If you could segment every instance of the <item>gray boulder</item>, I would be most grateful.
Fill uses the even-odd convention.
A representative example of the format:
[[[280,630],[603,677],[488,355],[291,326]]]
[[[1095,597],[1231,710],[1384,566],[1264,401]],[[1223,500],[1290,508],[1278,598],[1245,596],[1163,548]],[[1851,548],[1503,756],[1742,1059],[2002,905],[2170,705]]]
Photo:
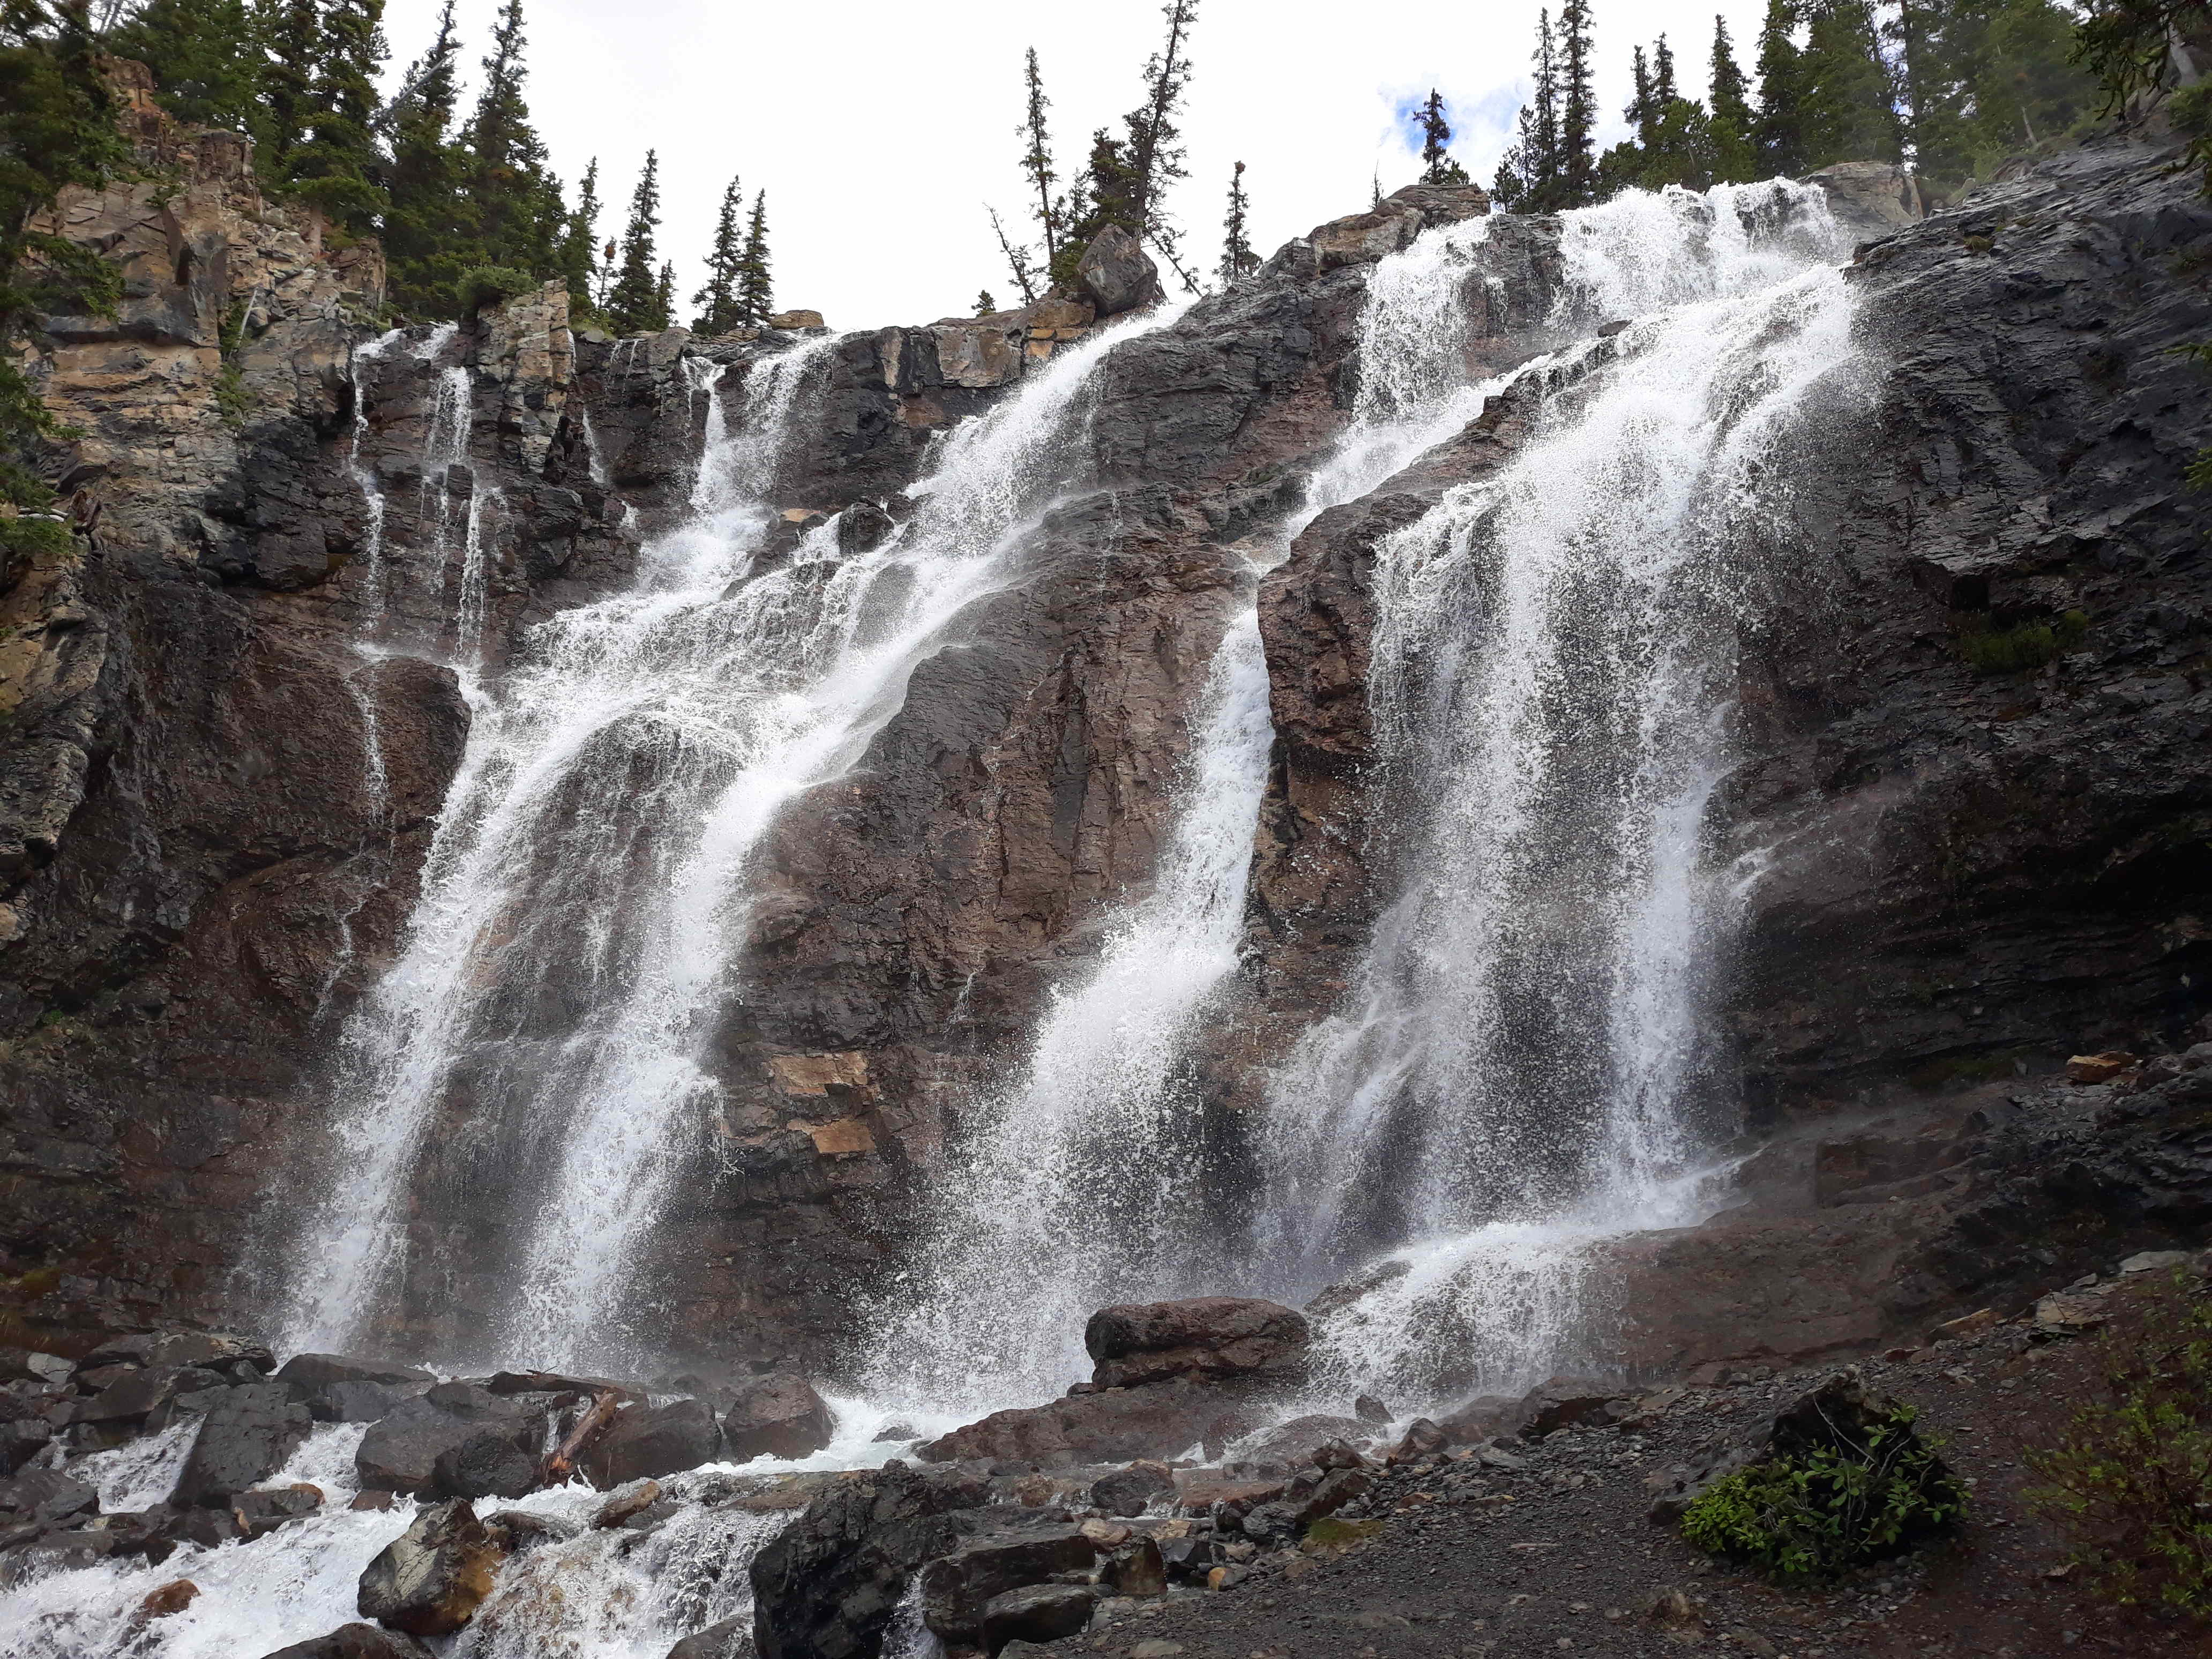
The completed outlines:
[[[265,1656],[264,1659],[431,1659],[432,1650],[415,1638],[366,1624],[349,1624],[326,1635],[286,1647]]]
[[[232,1387],[231,1379],[216,1371],[198,1366],[149,1365],[114,1382],[92,1399],[78,1401],[71,1415],[74,1424],[129,1423],[140,1421],[180,1394],[193,1394]]]
[[[220,1506],[275,1474],[307,1437],[313,1425],[307,1407],[291,1398],[288,1385],[274,1382],[227,1389],[204,1417],[171,1500],[180,1506]]]
[[[1092,1382],[1102,1388],[1128,1387],[1179,1378],[1291,1382],[1301,1379],[1310,1333],[1304,1316],[1280,1304],[1252,1298],[1206,1297],[1179,1301],[1113,1306],[1097,1311],[1085,1325],[1085,1346],[1096,1365]]]
[[[52,1428],[45,1419],[33,1417],[0,1424],[0,1479],[12,1477],[51,1443]]]
[[[1127,1517],[1141,1515],[1155,1497],[1173,1492],[1175,1486],[1174,1474],[1164,1463],[1152,1460],[1139,1460],[1092,1483],[1091,1497],[1093,1506],[1113,1515]]]
[[[751,1385],[740,1395],[723,1419],[722,1431],[729,1460],[741,1463],[763,1455],[795,1461],[828,1447],[834,1434],[834,1419],[828,1407],[811,1384],[793,1373],[776,1373]]]
[[[608,1490],[641,1479],[687,1470],[720,1458],[723,1440],[711,1409],[704,1401],[690,1398],[657,1407],[635,1404],[620,1410],[584,1455],[584,1469],[595,1488]]]
[[[1064,1584],[1040,1584],[1007,1591],[992,1598],[982,1608],[981,1622],[985,1648],[995,1655],[1010,1642],[1018,1640],[1046,1644],[1078,1633],[1088,1626],[1095,1607],[1094,1593],[1086,1586]]]
[[[751,1620],[747,1616],[730,1619],[679,1639],[671,1649],[666,1659],[752,1659]]]
[[[289,1384],[318,1421],[375,1422],[406,1400],[427,1392],[437,1381],[428,1370],[386,1362],[328,1354],[306,1353],[290,1357],[276,1375]]]
[[[1120,226],[1109,226],[1096,236],[1082,255],[1077,269],[1076,285],[1100,319],[1158,301],[1164,296],[1156,265],[1135,238]]]
[[[361,1574],[356,1608],[364,1618],[419,1638],[449,1635],[466,1625],[490,1592],[506,1553],[465,1499],[453,1499],[424,1510],[404,1534],[379,1554]]]
[[[97,1490],[58,1470],[34,1468],[0,1484],[0,1524],[49,1526],[79,1515],[90,1515],[98,1512]]]
[[[971,1538],[924,1566],[919,1580],[924,1620],[928,1629],[947,1643],[975,1645],[982,1640],[984,1608],[993,1599],[1012,1590],[1043,1583],[1058,1574],[1090,1569],[1098,1551],[1092,1539],[1075,1527],[1053,1527],[1018,1532],[993,1532]]]
[[[465,1495],[445,1492],[440,1486],[440,1460],[449,1453],[445,1472],[457,1482],[495,1480],[508,1486],[507,1461],[495,1447],[501,1442],[533,1455],[543,1443],[546,1413],[541,1402],[533,1396],[502,1397],[464,1382],[441,1383],[417,1397],[405,1400],[371,1425],[356,1453],[356,1464],[362,1487],[400,1492],[420,1497]],[[495,1485],[476,1495],[518,1495],[528,1486],[507,1492]],[[469,1446],[480,1437],[489,1437],[482,1445]]]

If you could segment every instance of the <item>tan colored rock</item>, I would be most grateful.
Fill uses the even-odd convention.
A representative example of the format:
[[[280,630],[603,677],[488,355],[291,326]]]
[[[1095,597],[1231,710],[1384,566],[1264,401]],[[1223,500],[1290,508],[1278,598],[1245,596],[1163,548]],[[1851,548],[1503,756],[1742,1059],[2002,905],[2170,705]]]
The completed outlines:
[[[1968,1315],[1939,1324],[1932,1334],[1932,1340],[1963,1340],[1984,1334],[2002,1323],[2002,1317],[1995,1310],[1985,1308]]]
[[[806,1133],[812,1140],[817,1155],[827,1157],[844,1157],[862,1155],[873,1152],[878,1143],[865,1121],[856,1117],[840,1120],[826,1124],[809,1124],[796,1121],[787,1127]]]
[[[157,1587],[142,1599],[133,1615],[133,1623],[143,1624],[185,1611],[200,1594],[198,1586],[191,1579],[179,1579]]]
[[[869,1091],[869,1066],[866,1054],[857,1051],[780,1054],[768,1056],[767,1064],[775,1086],[787,1096],[815,1097],[863,1094]]]
[[[936,344],[940,376],[947,385],[978,389],[1002,385],[1019,374],[1020,356],[1016,346],[1023,331],[1016,325],[1010,337],[1007,329],[981,319],[981,325],[935,325],[929,331]]]
[[[823,314],[816,311],[806,309],[794,309],[773,315],[768,320],[767,326],[773,329],[791,330],[824,327]]]
[[[502,387],[499,426],[503,441],[513,445],[512,459],[526,472],[542,472],[566,408],[574,374],[574,346],[569,321],[569,298],[564,282],[556,279],[526,294],[514,296],[482,315],[478,356],[479,371]]]
[[[1924,208],[1915,177],[1908,169],[1894,163],[1875,161],[1846,161],[1820,169],[1808,175],[1807,181],[1819,185],[1827,194],[1831,212],[1846,229],[1860,236],[1881,236],[1923,218]]]
[[[2033,1320],[2038,1332],[2045,1335],[2071,1336],[2090,1334],[2102,1328],[2109,1317],[2103,1299],[2094,1293],[2067,1291],[2047,1295],[2037,1302]]]
[[[2108,1051],[2093,1055],[2075,1055],[2069,1058],[2065,1067],[2066,1079],[2071,1083],[2086,1085],[2109,1082],[2137,1063],[2136,1056],[2124,1051]]]

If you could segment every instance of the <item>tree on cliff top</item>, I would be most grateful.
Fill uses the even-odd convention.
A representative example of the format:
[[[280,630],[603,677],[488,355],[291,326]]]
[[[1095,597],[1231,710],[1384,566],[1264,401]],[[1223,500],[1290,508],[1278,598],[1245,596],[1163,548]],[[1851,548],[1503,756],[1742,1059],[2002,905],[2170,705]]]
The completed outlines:
[[[693,327],[702,337],[728,334],[745,323],[738,289],[744,250],[739,222],[743,204],[739,179],[732,178],[721,199],[708,259],[707,283],[692,297],[698,310]]]
[[[471,262],[466,246],[456,246],[463,161],[451,138],[458,95],[456,65],[459,45],[454,28],[453,0],[447,0],[432,46],[409,67],[388,115],[392,155],[383,235],[392,303],[413,316],[442,316],[452,307],[453,287]]]
[[[669,326],[666,315],[655,310],[659,286],[655,245],[659,214],[657,151],[649,149],[639,182],[635,189],[622,243],[621,262],[604,307],[611,325],[617,334],[658,331]]]
[[[1492,192],[1500,210],[1533,213],[1548,211],[1559,205],[1559,111],[1556,49],[1548,9],[1540,10],[1536,46],[1531,58],[1535,75],[1531,96],[1519,112],[1516,137],[1503,155]]]
[[[522,90],[526,74],[521,0],[505,0],[494,33],[492,54],[481,60],[485,78],[475,108],[460,137],[467,157],[465,182],[476,263],[522,270],[541,276],[554,274],[568,217],[557,180],[547,169],[545,148],[535,131]]]
[[[1246,164],[1239,160],[1234,166],[1224,223],[1224,246],[1218,271],[1224,289],[1231,288],[1258,267],[1260,262],[1250,246],[1247,223],[1249,204],[1242,183]]]
[[[560,252],[559,270],[570,295],[571,317],[596,315],[595,296],[599,270],[597,225],[602,204],[599,198],[598,160],[592,157],[580,181],[576,205],[568,216]]]
[[[1057,262],[1069,205],[1066,196],[1055,197],[1052,189],[1058,177],[1052,154],[1046,116],[1050,101],[1042,90],[1039,59],[1033,46],[1027,50],[1024,70],[1026,107],[1024,122],[1016,130],[1025,140],[1021,167],[1036,199],[1031,210],[1038,224],[1045,267],[1048,270]]]
[[[1137,234],[1162,254],[1190,293],[1198,291],[1195,278],[1182,266],[1179,256],[1179,230],[1165,215],[1163,199],[1169,186],[1187,176],[1181,131],[1175,120],[1181,110],[1191,74],[1186,40],[1195,17],[1198,0],[1170,0],[1162,9],[1169,27],[1164,48],[1148,60],[1144,73],[1146,95],[1142,105],[1124,119],[1128,135],[1127,154],[1132,184],[1130,204]]]
[[[1708,106],[1713,154],[1713,177],[1717,182],[1746,182],[1758,178],[1757,155],[1752,140],[1755,120],[1749,102],[1747,81],[1734,56],[1732,41],[1723,16],[1717,15],[1711,61]]]
[[[1759,41],[1756,63],[1759,86],[1759,106],[1753,133],[1761,173],[1795,176],[1804,172],[1807,148],[1804,131],[1805,73],[1802,56],[1792,36],[1797,16],[1791,0],[1769,0]]]
[[[1447,148],[1453,135],[1439,92],[1433,88],[1414,119],[1425,136],[1420,155],[1425,167],[1419,182],[1433,185],[1462,185],[1469,181],[1464,169],[1448,153]]]
[[[111,262],[33,222],[68,185],[95,186],[130,167],[130,154],[115,125],[112,100],[96,68],[96,54],[83,0],[0,0],[0,502],[36,507],[52,498],[32,466],[41,441],[59,435],[59,428],[18,364],[15,349],[33,317],[64,311],[110,314],[122,291],[119,273]],[[0,562],[21,534],[9,520],[0,522]]]
[[[150,0],[109,36],[108,47],[115,55],[145,63],[153,70],[161,106],[184,123],[229,129],[260,138],[266,135],[261,80],[262,53],[256,48],[254,23],[244,0]]]
[[[744,251],[738,267],[738,295],[742,313],[748,322],[756,326],[765,325],[774,312],[770,258],[765,216],[764,191],[757,192],[750,216]]]
[[[1562,207],[1584,206],[1595,199],[1597,185],[1595,141],[1597,118],[1594,88],[1594,26],[1588,0],[1566,0],[1560,15],[1559,56],[1559,95],[1558,153],[1558,189]]]
[[[390,200],[383,182],[386,167],[374,128],[380,103],[375,82],[387,54],[380,27],[384,0],[325,0],[318,21],[314,72],[301,111],[304,130],[287,156],[284,177],[294,192],[352,237],[375,234]]]

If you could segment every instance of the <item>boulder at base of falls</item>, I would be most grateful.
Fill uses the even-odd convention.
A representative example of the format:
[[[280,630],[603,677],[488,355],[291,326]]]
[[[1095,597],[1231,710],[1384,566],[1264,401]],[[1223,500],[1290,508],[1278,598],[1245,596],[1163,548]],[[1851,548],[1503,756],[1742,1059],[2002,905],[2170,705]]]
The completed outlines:
[[[582,1464],[592,1485],[602,1492],[656,1475],[674,1474],[718,1460],[722,1455],[722,1437],[710,1407],[702,1401],[686,1398],[659,1407],[633,1404],[620,1410],[586,1452]]]
[[[1253,1381],[1289,1386],[1303,1380],[1310,1333],[1304,1316],[1280,1304],[1249,1298],[1207,1297],[1179,1301],[1111,1306],[1094,1313],[1085,1328],[1085,1346],[1096,1364],[1093,1381],[1099,1387],[1130,1387],[1176,1378]]]
[[[360,1614],[387,1627],[424,1638],[450,1634],[467,1624],[490,1591],[505,1553],[465,1499],[455,1499],[424,1509],[407,1531],[371,1561],[361,1576],[356,1604]]]
[[[665,1659],[753,1659],[752,1620],[747,1616],[730,1619],[679,1639],[671,1649]]]
[[[276,1375],[289,1385],[318,1422],[376,1422],[405,1401],[427,1392],[438,1381],[432,1373],[417,1368],[339,1355],[304,1353],[290,1357]]]
[[[981,1622],[984,1648],[996,1655],[1012,1640],[1048,1644],[1079,1633],[1089,1626],[1097,1601],[1090,1586],[1043,1583],[1008,1591],[992,1598],[982,1608]]]
[[[916,1448],[916,1456],[930,1462],[981,1459],[995,1463],[1036,1463],[1054,1469],[1082,1464],[1180,1458],[1195,1445],[1212,1458],[1224,1446],[1262,1425],[1273,1410],[1268,1393],[1249,1386],[1179,1380],[1133,1388],[1111,1388],[1070,1396],[1038,1407],[1001,1411]]]
[[[1267,1431],[1262,1437],[1238,1452],[1239,1462],[1295,1469],[1316,1462],[1319,1448],[1340,1444],[1354,1449],[1367,1447],[1374,1438],[1375,1425],[1360,1418],[1313,1413],[1297,1418]]]
[[[754,1632],[759,1659],[814,1659],[814,1656],[875,1651],[914,1572],[983,1526],[976,1510],[991,1498],[988,1476],[964,1468],[914,1470],[896,1459],[877,1469],[840,1477],[756,1556],[749,1570],[756,1605]]]
[[[1059,1574],[1085,1571],[1093,1565],[1099,1547],[1085,1531],[1072,1525],[984,1534],[969,1539],[927,1564],[921,1570],[920,1589],[925,1626],[947,1644],[973,1646],[984,1640],[987,1606],[1007,1592],[1044,1584]],[[1013,1630],[1004,1638],[1051,1639],[1030,1631]]]
[[[273,1382],[226,1389],[204,1419],[172,1497],[172,1502],[181,1506],[219,1507],[274,1474],[308,1437],[313,1424],[307,1407],[293,1399],[288,1384]]]
[[[543,1446],[548,1407],[544,1395],[497,1396],[470,1383],[439,1383],[420,1397],[405,1400],[371,1425],[356,1454],[356,1466],[362,1488],[393,1491],[416,1496],[520,1496],[534,1485],[537,1452]],[[514,1484],[520,1464],[501,1449],[503,1445],[531,1462],[531,1478],[524,1485]],[[451,1492],[440,1485],[441,1475],[457,1483],[481,1486],[485,1489],[471,1492]]]
[[[741,1393],[722,1421],[722,1434],[729,1460],[741,1463],[763,1455],[792,1461],[804,1458],[829,1446],[834,1435],[834,1417],[817,1391],[804,1378],[790,1373],[776,1373],[757,1382]]]
[[[357,1622],[345,1626],[328,1634],[296,1644],[265,1656],[265,1659],[430,1659],[432,1650],[411,1636]]]
[[[1092,1483],[1091,1492],[1091,1505],[1109,1514],[1130,1518],[1139,1515],[1155,1498],[1172,1493],[1175,1488],[1174,1474],[1165,1463],[1156,1460],[1139,1460]]]

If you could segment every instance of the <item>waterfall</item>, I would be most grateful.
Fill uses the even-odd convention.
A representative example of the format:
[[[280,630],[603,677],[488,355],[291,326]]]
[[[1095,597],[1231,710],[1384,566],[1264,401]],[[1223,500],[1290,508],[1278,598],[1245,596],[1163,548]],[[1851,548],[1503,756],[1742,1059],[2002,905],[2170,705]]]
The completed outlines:
[[[1307,1035],[1272,1084],[1268,1252],[1288,1284],[1312,1286],[1372,1250],[1404,1247],[1323,1329],[1344,1382],[1410,1392],[1519,1386],[1593,1352],[1582,1248],[1595,1237],[1699,1219],[1706,1190],[1695,1169],[1700,1114],[1725,1121],[1733,1104],[1703,1049],[1708,966],[1727,943],[1726,884],[1708,865],[1698,830],[1708,794],[1728,767],[1735,644],[1771,580],[1787,580],[1784,460],[1851,363],[1850,306],[1834,257],[1825,212],[1809,193],[1783,186],[1634,197],[1565,217],[1570,302],[1607,312],[1650,301],[1675,307],[1523,370],[1542,399],[1533,437],[1495,477],[1462,486],[1377,550],[1371,780],[1383,803],[1369,860],[1397,884],[1343,1006]]]
[[[631,1358],[624,1293],[666,1188],[720,1100],[707,1048],[744,939],[751,855],[786,801],[848,769],[898,707],[915,665],[952,642],[965,608],[1022,579],[1024,537],[1078,477],[1091,388],[1117,331],[1104,331],[1028,377],[1017,395],[944,438],[908,516],[874,552],[843,558],[832,528],[817,529],[785,557],[755,568],[779,456],[800,392],[836,344],[824,338],[753,364],[735,433],[725,441],[716,378],[691,521],[648,546],[633,591],[540,623],[495,687],[467,687],[476,717],[399,958],[349,1023],[332,1092],[340,1105],[335,1187],[309,1220],[287,1335],[293,1347],[340,1347],[394,1310],[407,1278],[410,1205],[465,1223],[513,1287],[479,1339],[492,1351],[550,1364]],[[422,1167],[435,1130],[442,1173]]]

